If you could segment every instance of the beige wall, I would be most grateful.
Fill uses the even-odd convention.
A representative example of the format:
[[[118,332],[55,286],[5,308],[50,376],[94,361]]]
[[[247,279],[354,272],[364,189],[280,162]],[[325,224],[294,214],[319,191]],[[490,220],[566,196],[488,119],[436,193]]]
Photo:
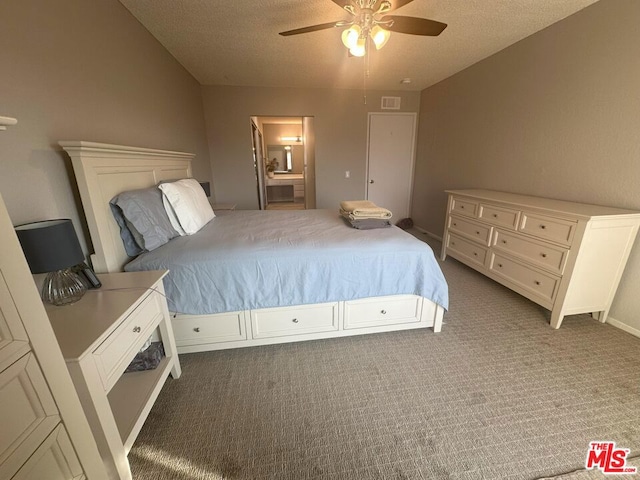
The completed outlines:
[[[640,210],[640,63],[638,59],[640,4],[639,0],[602,0],[597,3],[422,92],[419,135],[412,215],[416,224],[438,235],[442,234],[446,208],[444,189],[478,187]],[[640,332],[640,240],[635,245],[610,315]]]
[[[304,89],[203,86],[205,112],[216,195],[216,201],[238,203],[238,208],[253,209],[258,208],[254,169],[252,163],[250,116],[315,116],[317,208],[338,208],[340,200],[364,198],[365,190],[366,151],[367,133],[367,112],[380,110],[381,95],[402,96],[402,111],[418,112],[420,92],[368,92],[366,106],[363,100],[363,92],[355,90]],[[350,170],[351,178],[345,179],[345,170]]]
[[[0,132],[0,189],[14,223],[61,217],[72,218],[83,242],[84,219],[70,169],[70,162],[57,145],[58,140],[84,140],[192,152],[197,155],[194,165],[194,177],[203,180],[211,179],[200,86],[117,0],[85,1],[81,0],[5,0],[0,3],[0,115],[18,118],[19,123],[5,132]]]

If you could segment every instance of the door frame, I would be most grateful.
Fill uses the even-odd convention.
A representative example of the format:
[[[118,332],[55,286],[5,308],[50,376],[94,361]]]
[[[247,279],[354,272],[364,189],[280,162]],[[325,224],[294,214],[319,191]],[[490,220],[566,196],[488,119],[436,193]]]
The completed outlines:
[[[411,216],[415,168],[417,144],[418,112],[369,112],[367,119],[367,132],[365,184],[365,198],[369,199],[370,150],[371,119],[375,116],[388,116],[395,115],[412,116],[414,117],[412,137],[413,135],[413,141],[411,147],[411,163],[409,175],[408,203],[408,210],[407,214]]]

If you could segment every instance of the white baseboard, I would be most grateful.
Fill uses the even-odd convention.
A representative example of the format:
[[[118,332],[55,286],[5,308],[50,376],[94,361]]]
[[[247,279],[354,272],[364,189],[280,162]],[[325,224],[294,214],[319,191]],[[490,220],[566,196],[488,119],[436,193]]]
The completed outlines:
[[[616,319],[609,316],[606,321],[606,323],[611,325],[635,336],[640,338],[640,329],[635,328],[628,325]]]
[[[442,241],[442,236],[437,235],[422,228],[418,226],[414,225],[414,228],[424,234],[432,238]]]

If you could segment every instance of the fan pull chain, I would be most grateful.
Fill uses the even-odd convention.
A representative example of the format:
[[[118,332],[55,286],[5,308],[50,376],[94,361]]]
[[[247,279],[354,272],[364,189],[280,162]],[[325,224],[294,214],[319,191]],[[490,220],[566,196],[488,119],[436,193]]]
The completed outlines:
[[[363,60],[363,68],[364,72],[363,79],[363,99],[365,106],[367,103],[367,80],[369,76],[369,51],[370,43],[368,37],[365,49],[365,54]]]

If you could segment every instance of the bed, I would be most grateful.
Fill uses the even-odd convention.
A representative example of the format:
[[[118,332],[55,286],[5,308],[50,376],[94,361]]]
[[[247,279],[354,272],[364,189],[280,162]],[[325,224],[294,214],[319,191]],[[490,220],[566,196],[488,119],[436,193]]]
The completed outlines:
[[[121,192],[155,186],[161,182],[191,177],[192,154],[79,141],[59,143],[71,158],[95,253],[90,258],[97,273],[127,270],[169,269],[165,285],[178,351],[184,353],[430,327],[439,333],[448,300],[446,283],[431,249],[424,243],[396,227],[372,230],[359,230],[349,227],[336,211],[320,210],[298,211],[237,211],[217,216],[198,233],[173,239],[161,247],[132,259],[125,251],[118,226],[109,207],[109,201]]]

